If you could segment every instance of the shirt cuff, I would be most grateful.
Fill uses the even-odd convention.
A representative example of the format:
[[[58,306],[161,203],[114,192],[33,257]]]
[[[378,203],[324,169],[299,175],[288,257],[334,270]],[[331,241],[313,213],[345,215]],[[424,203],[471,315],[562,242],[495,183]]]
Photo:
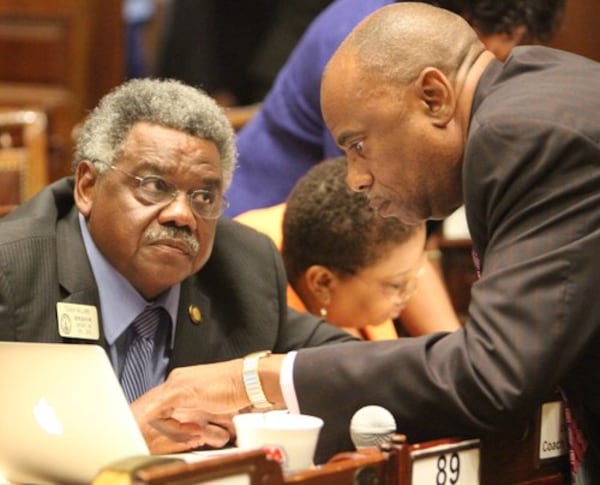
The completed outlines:
[[[298,414],[300,413],[299,406],[294,386],[293,377],[293,369],[297,351],[294,351],[287,353],[283,360],[280,372],[280,385],[286,406],[289,412]]]

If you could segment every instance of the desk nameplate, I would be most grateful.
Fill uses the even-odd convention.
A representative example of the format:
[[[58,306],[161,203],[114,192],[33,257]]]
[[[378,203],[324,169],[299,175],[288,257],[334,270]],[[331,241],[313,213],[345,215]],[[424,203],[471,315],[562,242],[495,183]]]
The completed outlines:
[[[435,485],[475,485],[480,483],[480,440],[468,440],[437,444],[426,448],[413,447],[410,452],[411,466],[411,484],[416,485],[430,484]]]
[[[540,415],[540,431],[538,453],[538,459],[542,462],[560,457],[568,454],[567,432],[564,409],[564,403],[560,400],[545,403],[541,406]]]

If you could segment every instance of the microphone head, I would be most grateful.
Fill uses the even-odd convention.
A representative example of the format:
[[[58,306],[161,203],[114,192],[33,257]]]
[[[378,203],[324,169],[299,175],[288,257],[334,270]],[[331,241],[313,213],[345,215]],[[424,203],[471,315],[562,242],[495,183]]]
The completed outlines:
[[[396,424],[395,419],[390,411],[380,406],[374,405],[371,405],[360,408],[353,416],[350,423],[350,435],[353,443],[357,449],[376,446],[386,442],[396,433]]]

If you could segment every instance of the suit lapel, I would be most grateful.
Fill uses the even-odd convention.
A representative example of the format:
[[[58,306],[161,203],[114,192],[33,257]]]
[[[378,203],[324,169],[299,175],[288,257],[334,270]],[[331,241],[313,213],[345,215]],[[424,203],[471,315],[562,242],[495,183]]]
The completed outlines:
[[[191,365],[207,361],[211,354],[209,334],[211,326],[210,301],[203,293],[198,281],[198,277],[195,275],[182,282],[176,329],[174,350],[170,360],[169,371],[176,367]]]
[[[69,303],[95,306],[97,310],[100,337],[98,341],[94,341],[82,339],[67,339],[71,341],[82,343],[96,343],[106,348],[103,330],[99,299],[96,283],[91,268],[83,242],[79,225],[77,209],[75,205],[66,217],[57,222],[57,258],[58,276],[61,292],[65,296],[60,300],[65,303]]]

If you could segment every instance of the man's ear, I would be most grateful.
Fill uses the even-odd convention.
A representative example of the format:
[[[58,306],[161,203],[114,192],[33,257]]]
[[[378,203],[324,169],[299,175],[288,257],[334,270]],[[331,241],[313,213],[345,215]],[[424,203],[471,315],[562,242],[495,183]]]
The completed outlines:
[[[311,265],[305,272],[305,279],[306,285],[311,294],[313,295],[314,299],[324,306],[328,305],[330,303],[332,296],[332,292],[337,283],[337,276],[330,270],[326,267],[321,265]]]
[[[438,69],[429,67],[424,69],[420,74],[415,82],[415,87],[417,95],[422,102],[426,111],[426,115],[432,118],[434,126],[443,128],[451,121],[454,115],[456,106],[456,102],[454,90],[447,77]]]
[[[83,214],[85,218],[88,218],[91,212],[95,197],[96,185],[99,176],[91,161],[83,160],[77,166],[75,176],[74,199],[79,211]]]

